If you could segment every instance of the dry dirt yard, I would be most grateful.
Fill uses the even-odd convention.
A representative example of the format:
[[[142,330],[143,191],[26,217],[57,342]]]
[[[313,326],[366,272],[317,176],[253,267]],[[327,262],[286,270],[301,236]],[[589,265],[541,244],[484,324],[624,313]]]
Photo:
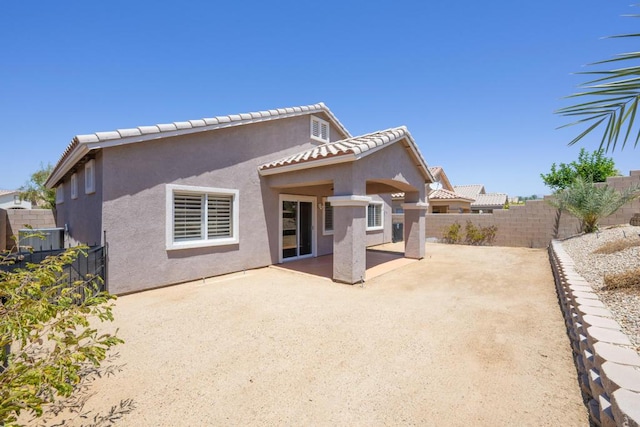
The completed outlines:
[[[137,426],[220,425],[455,425],[582,426],[588,425],[561,313],[557,303],[546,250],[428,244],[427,258],[368,281],[364,287],[333,284],[330,280],[269,268],[120,297],[117,302],[115,325],[127,343],[119,347],[119,363],[127,364],[121,373],[94,382],[88,408],[104,411],[122,399],[133,398],[137,407],[116,425]]]

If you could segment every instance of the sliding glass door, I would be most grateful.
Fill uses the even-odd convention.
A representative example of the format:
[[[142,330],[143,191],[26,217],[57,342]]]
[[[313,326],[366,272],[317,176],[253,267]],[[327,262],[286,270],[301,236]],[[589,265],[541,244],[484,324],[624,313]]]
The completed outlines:
[[[315,217],[314,212],[315,198],[300,196],[281,196],[280,204],[281,212],[281,242],[280,247],[282,260],[288,260],[306,257],[313,256],[314,252],[314,228],[313,226]]]

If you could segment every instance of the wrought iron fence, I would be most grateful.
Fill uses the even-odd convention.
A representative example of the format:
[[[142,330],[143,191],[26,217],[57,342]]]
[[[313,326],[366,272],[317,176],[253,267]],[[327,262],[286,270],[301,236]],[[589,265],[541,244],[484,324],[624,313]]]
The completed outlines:
[[[70,286],[79,281],[90,282],[96,286],[98,291],[105,291],[107,288],[106,265],[107,260],[106,253],[106,248],[103,246],[90,247],[86,252],[86,256],[81,253],[71,264],[67,264],[64,268],[65,279]],[[66,250],[58,249],[25,253],[18,253],[9,255],[13,263],[4,265],[0,265],[0,270],[5,271],[12,271],[19,268],[25,268],[28,263],[37,264],[41,263],[46,257],[59,255]],[[81,287],[80,292],[84,298],[84,287]]]

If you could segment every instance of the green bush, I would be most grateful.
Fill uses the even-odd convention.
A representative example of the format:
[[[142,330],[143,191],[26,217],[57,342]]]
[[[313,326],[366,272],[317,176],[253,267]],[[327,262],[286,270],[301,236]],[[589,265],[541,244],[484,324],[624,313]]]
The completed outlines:
[[[461,226],[457,221],[452,224],[444,229],[443,236],[443,242],[451,244],[457,244],[462,240],[462,236],[460,234]]]
[[[124,342],[114,334],[99,332],[94,326],[100,321],[113,321],[112,309],[115,296],[99,291],[98,278],[81,279],[70,283],[63,267],[70,264],[79,256],[86,256],[86,246],[69,248],[59,255],[48,257],[39,264],[32,264],[10,271],[0,271],[0,389],[0,425],[18,425],[18,418],[22,411],[41,418],[47,405],[56,404],[65,406],[65,401],[82,391],[84,373],[95,372],[106,359],[108,349]],[[0,254],[0,264],[12,264],[8,253]],[[65,407],[72,412],[79,410],[75,405],[69,405]]]
[[[497,226],[476,227],[472,222],[468,220],[465,227],[464,238],[461,232],[461,226],[457,221],[445,228],[443,232],[443,242],[451,244],[457,244],[463,242],[469,245],[490,245],[494,242],[497,231]]]

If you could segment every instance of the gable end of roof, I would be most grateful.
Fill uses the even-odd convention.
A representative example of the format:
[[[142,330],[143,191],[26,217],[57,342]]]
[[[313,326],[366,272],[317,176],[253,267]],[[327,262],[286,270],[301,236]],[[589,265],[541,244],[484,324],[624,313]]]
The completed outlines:
[[[345,136],[350,139],[351,135],[348,131],[325,104],[321,102],[316,104],[296,107],[292,107],[215,117],[132,128],[120,129],[114,131],[100,132],[75,136],[67,146],[45,183],[48,188],[54,188],[70,169],[90,151],[99,149],[114,145],[120,145],[210,130],[247,124],[300,116],[317,113],[324,114],[335,127]]]

